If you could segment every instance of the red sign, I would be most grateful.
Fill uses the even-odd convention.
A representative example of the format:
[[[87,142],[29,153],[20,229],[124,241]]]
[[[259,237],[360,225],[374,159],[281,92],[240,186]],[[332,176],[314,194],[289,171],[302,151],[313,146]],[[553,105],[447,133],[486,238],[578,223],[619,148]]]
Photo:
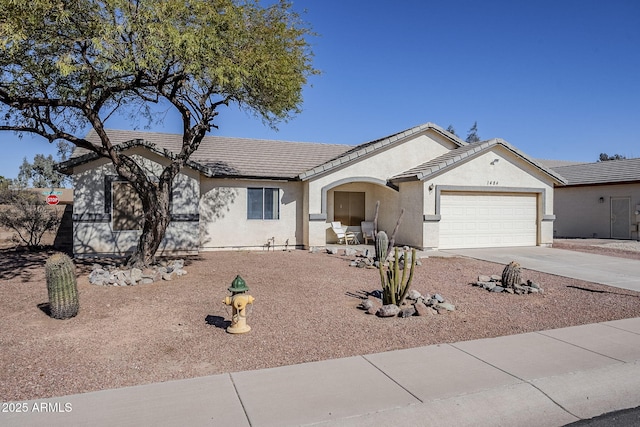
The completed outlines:
[[[59,203],[59,199],[57,195],[48,195],[46,199],[47,204],[52,205],[56,205]]]

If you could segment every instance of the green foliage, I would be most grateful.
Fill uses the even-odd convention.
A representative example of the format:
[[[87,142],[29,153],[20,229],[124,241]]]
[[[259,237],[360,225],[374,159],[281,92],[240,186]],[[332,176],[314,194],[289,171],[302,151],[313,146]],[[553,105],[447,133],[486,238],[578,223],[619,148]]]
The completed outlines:
[[[8,190],[9,186],[12,184],[12,180],[4,177],[5,176],[0,176],[0,195]],[[4,203],[3,202],[1,198],[0,199],[0,204]]]
[[[446,130],[448,132],[456,136],[457,136],[455,129],[453,126],[454,125],[449,125]]]
[[[54,231],[60,223],[60,217],[55,208],[49,207],[45,202],[42,195],[26,190],[6,190],[0,194],[0,199],[5,204],[0,210],[0,226],[13,230],[16,234],[17,240],[25,244],[29,250],[36,249],[40,247],[43,236],[48,231]]]
[[[311,65],[312,56],[307,39],[313,33],[284,0],[262,7],[257,0],[78,0],[74,1],[42,0],[25,1],[0,0],[0,130],[35,133],[51,141],[63,139],[111,161],[119,176],[131,183],[142,200],[146,222],[131,265],[143,266],[148,264],[159,246],[169,222],[169,194],[175,177],[198,147],[206,133],[216,126],[214,120],[222,107],[234,103],[273,127],[299,111],[302,100],[302,90],[310,76],[318,72]],[[115,114],[128,113],[135,127],[141,119],[147,126],[155,120],[163,120],[167,106],[176,109],[182,120],[183,144],[156,179],[147,175],[143,167],[132,158],[114,149],[105,129],[106,122]],[[90,144],[84,137],[87,128],[93,128],[101,141],[100,145]]]
[[[404,250],[402,262],[400,259],[398,247],[395,247],[394,259],[391,263],[379,262],[378,267],[380,275],[382,287],[382,302],[384,305],[393,304],[400,306],[406,295],[412,283],[414,271],[416,263],[416,250],[412,248],[409,266],[407,263],[409,256],[409,252]],[[400,270],[401,261],[404,267]],[[409,269],[409,274],[407,278],[407,269]]]
[[[386,258],[387,258],[389,241],[387,234],[383,231],[381,231],[376,234],[375,241],[375,247],[376,259],[380,262],[385,262]]]
[[[79,308],[79,300],[74,265],[70,257],[62,253],[57,253],[50,256],[45,265],[45,271],[51,316],[56,319],[67,319],[77,315]]]
[[[469,130],[465,141],[468,143],[475,143],[480,141],[481,139],[478,134],[477,124],[477,120]]]
[[[599,156],[599,162],[605,161],[618,160],[622,160],[626,159],[626,157],[622,155],[619,154],[609,155],[605,153],[601,153]]]
[[[34,157],[33,163],[29,163],[25,157],[23,163],[20,167],[18,176],[16,181],[19,186],[23,188],[31,187],[34,188],[57,188],[64,187],[70,182],[69,177],[56,171],[55,166],[57,162],[52,155],[45,156],[37,153]]]

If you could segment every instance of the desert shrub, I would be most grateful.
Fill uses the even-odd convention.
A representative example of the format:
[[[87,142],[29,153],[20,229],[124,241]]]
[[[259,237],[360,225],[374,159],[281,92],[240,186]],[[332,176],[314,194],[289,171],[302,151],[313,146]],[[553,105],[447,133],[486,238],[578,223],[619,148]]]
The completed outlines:
[[[4,190],[0,196],[0,200],[2,200],[4,205],[0,212],[0,225],[15,232],[15,239],[24,244],[30,249],[35,249],[40,247],[43,236],[48,231],[52,231],[56,229],[60,223],[60,219],[56,210],[48,206],[39,194],[25,190]]]

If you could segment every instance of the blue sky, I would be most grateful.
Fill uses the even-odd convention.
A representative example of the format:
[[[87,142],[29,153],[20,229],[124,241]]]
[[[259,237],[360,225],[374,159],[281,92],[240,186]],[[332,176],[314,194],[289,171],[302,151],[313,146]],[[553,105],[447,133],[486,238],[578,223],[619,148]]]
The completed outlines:
[[[640,158],[640,12],[638,0],[470,1],[417,1],[294,0],[294,9],[307,12],[302,16],[319,35],[311,40],[315,55],[314,64],[323,74],[313,77],[304,92],[303,112],[288,123],[280,124],[278,133],[266,127],[257,119],[233,108],[221,110],[214,135],[347,144],[354,145],[383,137],[426,122],[433,122],[445,128],[451,124],[463,139],[475,121],[482,139],[501,137],[534,158],[593,161],[603,152]],[[40,139],[25,137],[21,140],[7,132],[0,134],[4,155],[0,156],[0,175],[12,178],[16,176],[23,157],[32,158],[35,153],[55,154],[55,147]],[[180,132],[179,123],[170,114],[163,123],[152,128],[158,132]],[[130,122],[117,118],[108,125],[114,128],[131,128]]]

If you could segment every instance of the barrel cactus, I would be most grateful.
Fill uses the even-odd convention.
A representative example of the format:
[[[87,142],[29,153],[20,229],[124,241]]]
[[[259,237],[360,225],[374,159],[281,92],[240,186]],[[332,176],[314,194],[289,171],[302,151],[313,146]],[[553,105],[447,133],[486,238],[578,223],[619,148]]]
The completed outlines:
[[[508,287],[513,288],[513,287],[522,283],[521,274],[521,269],[520,265],[516,262],[512,260],[504,269],[502,275],[502,283],[503,287]]]
[[[74,264],[70,257],[62,253],[55,253],[46,261],[45,268],[50,311],[51,317],[58,319],[67,319],[77,315],[79,308],[79,302],[75,270]]]
[[[385,262],[387,257],[389,241],[387,234],[383,231],[379,231],[376,236],[375,243],[375,248],[376,256],[377,260],[381,263]]]

